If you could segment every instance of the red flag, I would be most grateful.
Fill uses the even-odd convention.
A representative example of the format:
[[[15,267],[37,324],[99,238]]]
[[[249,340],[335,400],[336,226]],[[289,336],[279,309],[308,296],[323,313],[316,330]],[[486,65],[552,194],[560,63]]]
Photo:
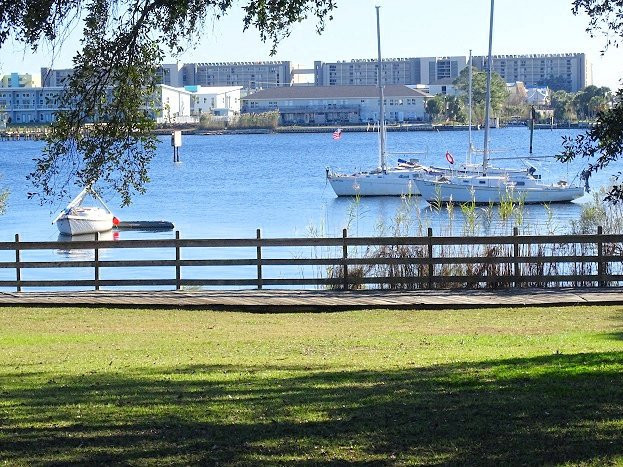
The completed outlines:
[[[332,136],[334,140],[338,140],[341,138],[342,130],[343,129],[339,128],[334,131]]]

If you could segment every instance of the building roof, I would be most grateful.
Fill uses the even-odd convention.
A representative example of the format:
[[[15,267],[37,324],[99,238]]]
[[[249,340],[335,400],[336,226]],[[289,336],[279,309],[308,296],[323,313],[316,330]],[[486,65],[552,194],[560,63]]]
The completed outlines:
[[[347,85],[343,86],[300,86],[278,87],[262,90],[244,97],[245,100],[256,99],[333,99],[356,98],[374,98],[379,96],[378,86],[369,85]],[[404,85],[387,85],[383,88],[385,97],[429,97],[429,95],[419,90],[412,89]]]

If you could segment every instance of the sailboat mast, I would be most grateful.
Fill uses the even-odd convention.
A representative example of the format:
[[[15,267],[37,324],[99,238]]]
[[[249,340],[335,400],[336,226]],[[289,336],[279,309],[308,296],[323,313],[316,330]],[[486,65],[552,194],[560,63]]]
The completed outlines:
[[[471,163],[471,155],[473,151],[472,128],[472,79],[472,51],[470,48],[469,52],[468,71],[468,107],[469,111],[468,116],[469,143],[468,154],[468,163]]]
[[[382,78],[382,67],[380,32],[380,25],[379,12],[380,6],[376,6],[377,34],[378,58],[377,80],[378,82],[380,103],[379,108],[379,115],[380,125],[379,129],[380,135],[379,158],[379,166],[381,170],[385,170],[386,166],[385,155],[385,130],[384,107],[384,96]]]
[[[488,48],[487,69],[486,90],[485,113],[485,123],[483,161],[483,173],[486,174],[489,154],[489,138],[491,91],[492,63],[492,39],[493,29],[494,7],[494,0],[491,0],[490,17],[489,42]]]

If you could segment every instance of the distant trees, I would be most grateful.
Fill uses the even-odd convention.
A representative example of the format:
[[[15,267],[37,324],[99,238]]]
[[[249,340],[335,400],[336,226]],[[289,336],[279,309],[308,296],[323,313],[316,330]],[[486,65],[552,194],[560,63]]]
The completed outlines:
[[[556,76],[550,75],[549,77],[541,80],[536,84],[541,87],[546,87],[550,89],[555,92],[560,90],[564,91],[571,92],[571,82],[562,76]]]
[[[485,112],[486,86],[486,73],[475,68],[472,68],[472,93],[473,113],[475,121],[484,124]],[[502,108],[508,97],[508,93],[505,82],[500,75],[492,72],[491,89],[491,109],[493,116],[500,115]],[[458,78],[454,81],[454,85],[463,93],[463,104],[466,108],[469,88],[469,68],[465,67],[461,72]]]
[[[599,87],[592,85],[590,85],[575,94],[573,101],[578,118],[583,119],[594,118],[599,111],[605,110],[608,102],[611,96],[611,90],[607,87]]]
[[[599,171],[606,169],[623,157],[623,89],[619,89],[611,98],[611,105],[603,106],[599,99],[592,99],[602,93],[591,89],[592,94],[589,99],[583,96],[581,100],[582,110],[595,110],[601,107],[597,112],[596,124],[587,132],[574,138],[568,137],[563,139],[563,152],[559,157],[563,163],[580,157],[586,158],[588,162],[585,175],[589,177]],[[623,0],[573,0],[573,13],[585,12],[590,18],[587,30],[593,36],[598,32],[603,32],[606,38],[606,48],[610,46],[617,46],[623,43]],[[615,203],[623,200],[623,173],[620,168],[620,161],[619,168],[611,174],[616,178],[605,199]]]
[[[426,102],[425,110],[434,122],[440,122],[438,121],[464,123],[466,120],[466,110],[462,98],[458,96],[453,96],[441,94],[438,94]]]

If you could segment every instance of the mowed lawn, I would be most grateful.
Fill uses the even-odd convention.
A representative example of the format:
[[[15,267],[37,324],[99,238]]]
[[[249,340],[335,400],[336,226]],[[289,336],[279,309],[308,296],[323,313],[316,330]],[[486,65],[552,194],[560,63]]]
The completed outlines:
[[[170,464],[175,463],[266,464],[293,463],[304,464],[361,463],[388,464],[623,464],[623,307],[573,307],[435,311],[363,311],[322,314],[258,314],[199,311],[51,308],[0,308],[0,464],[86,463]]]

